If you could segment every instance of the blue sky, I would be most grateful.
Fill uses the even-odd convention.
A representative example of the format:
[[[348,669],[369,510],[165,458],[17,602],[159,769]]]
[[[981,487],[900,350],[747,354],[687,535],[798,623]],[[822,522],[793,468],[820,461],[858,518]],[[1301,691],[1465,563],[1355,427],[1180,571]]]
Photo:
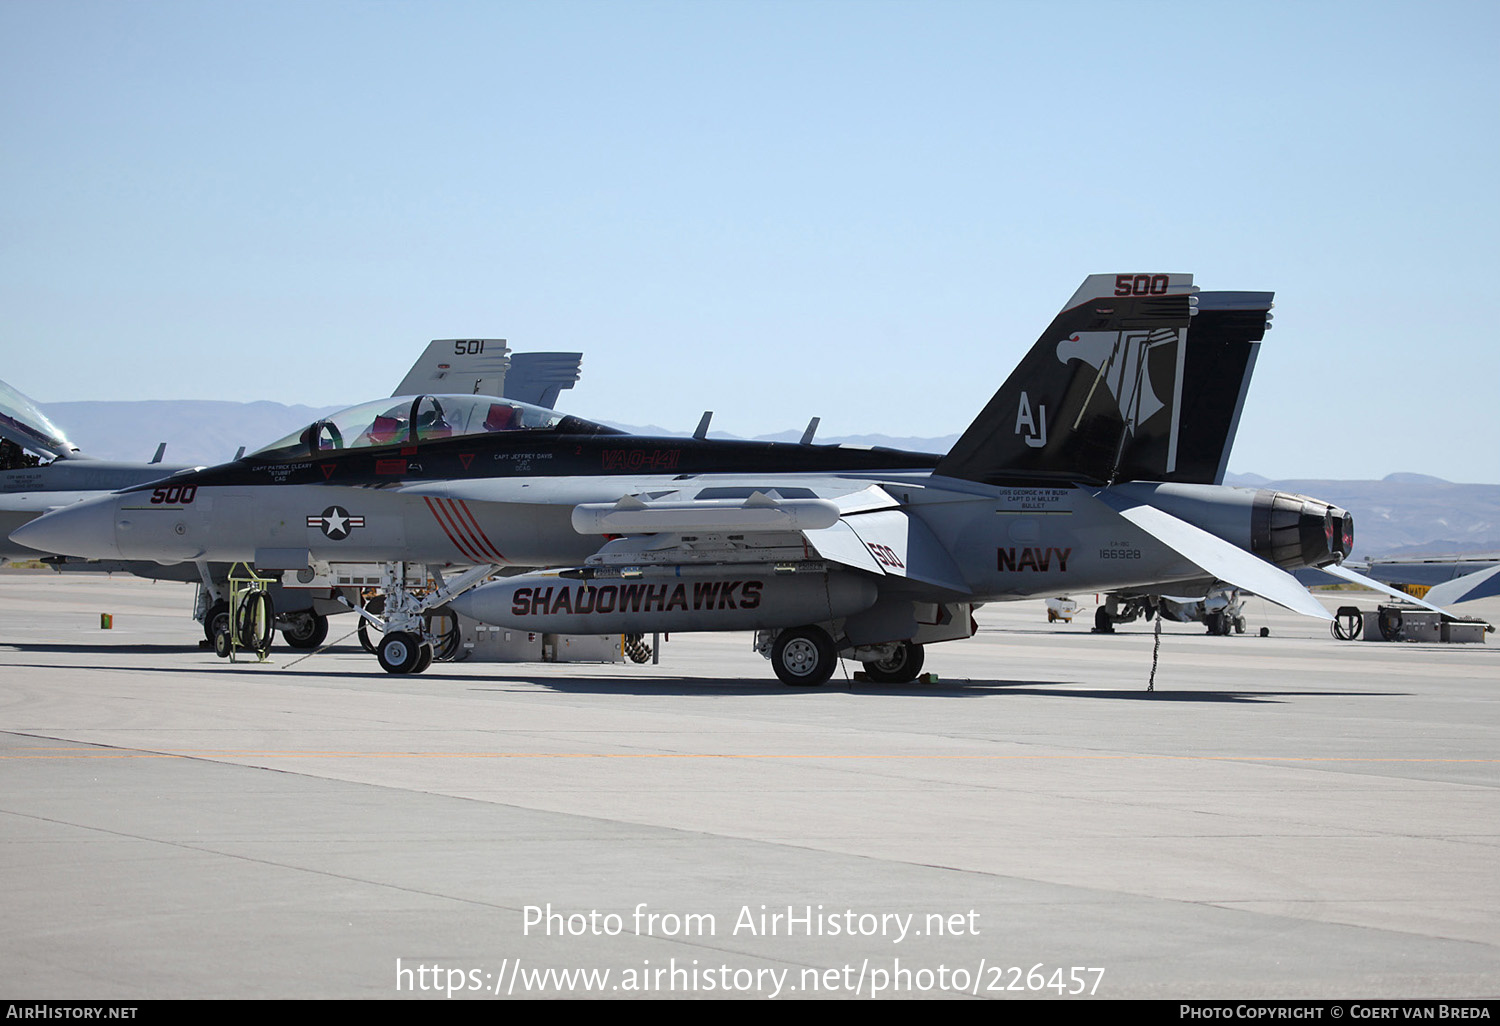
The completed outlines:
[[[0,2],[0,324],[6,380],[39,400],[203,398],[331,405],[382,395],[431,337],[505,336],[517,350],[582,349],[585,378],[565,404],[585,416],[688,430],[711,407],[717,428],[748,436],[822,421],[822,434],[936,435],[963,430],[1086,273],[1192,271],[1203,288],[1276,290],[1275,326],[1263,348],[1231,469],[1274,477],[1371,477],[1412,470],[1459,481],[1500,482],[1500,351],[1488,319],[1496,297],[1500,4],[1246,3],[764,2],[291,2]]]

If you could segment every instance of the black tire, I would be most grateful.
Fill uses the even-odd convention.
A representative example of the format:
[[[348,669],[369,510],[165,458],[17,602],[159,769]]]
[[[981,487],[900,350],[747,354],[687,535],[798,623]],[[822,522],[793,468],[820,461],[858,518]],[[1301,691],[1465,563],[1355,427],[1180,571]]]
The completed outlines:
[[[231,655],[232,645],[232,640],[227,622],[227,612],[224,616],[226,621],[214,635],[213,642],[215,654],[220,658],[227,658]]]
[[[1103,634],[1114,633],[1114,628],[1110,618],[1106,607],[1102,605],[1096,608],[1094,632]]]
[[[205,638],[212,643],[216,643],[216,638],[221,626],[227,631],[229,627],[229,610],[228,601],[220,600],[211,604],[205,614],[202,625],[204,630]]]
[[[268,651],[274,628],[274,614],[269,594],[263,591],[251,591],[244,596],[234,614],[234,633],[237,647],[261,653]]]
[[[306,650],[315,649],[320,646],[327,637],[329,626],[327,617],[317,613],[296,614],[295,627],[282,630],[283,639],[292,648]]]
[[[358,634],[361,646],[372,655],[378,655],[379,639],[381,632],[361,616],[358,630]],[[380,594],[368,600],[363,608],[373,614],[378,615],[384,612],[386,598]],[[371,636],[372,632],[376,636],[373,641]]]
[[[425,646],[430,653],[430,646],[426,646],[416,634],[396,631],[385,635],[379,646],[377,657],[383,669],[392,674],[411,674],[421,658]]]
[[[419,655],[416,663],[412,668],[410,672],[414,674],[419,674],[424,672],[431,666],[434,661],[434,650],[432,645],[426,642],[422,642],[420,646]]]
[[[817,687],[827,682],[831,677],[837,661],[837,654],[832,640],[824,630],[813,625],[782,631],[777,637],[772,650],[771,660],[777,676],[786,686]]]
[[[924,650],[922,646],[909,641],[901,641],[896,651],[889,659],[863,663],[866,675],[872,681],[879,683],[900,684],[915,681],[920,675],[924,660]]]

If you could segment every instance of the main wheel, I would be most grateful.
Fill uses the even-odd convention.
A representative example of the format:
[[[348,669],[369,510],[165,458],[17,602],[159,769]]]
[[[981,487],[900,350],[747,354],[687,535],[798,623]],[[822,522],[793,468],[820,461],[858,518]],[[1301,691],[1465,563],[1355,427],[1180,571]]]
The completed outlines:
[[[216,639],[221,627],[227,632],[230,625],[229,606],[227,601],[219,600],[211,605],[206,612],[202,623],[206,639],[216,644]]]
[[[326,639],[328,632],[328,620],[326,616],[316,613],[293,614],[292,626],[282,631],[283,638],[289,646],[298,649],[315,649]]]
[[[891,656],[887,659],[862,663],[870,680],[880,683],[900,684],[915,681],[920,674],[924,660],[924,650],[922,646],[909,641],[901,641]]]
[[[424,648],[428,650],[430,662],[430,646],[425,646],[420,637],[412,633],[396,631],[385,635],[379,645],[377,655],[382,668],[392,674],[405,674],[413,672],[422,657]]]
[[[1114,633],[1114,628],[1107,609],[1102,605],[1096,608],[1094,632],[1103,634]]]
[[[778,634],[772,650],[771,660],[778,678],[788,686],[816,687],[826,683],[832,675],[837,659],[837,654],[832,640],[824,630],[813,625],[784,631]]]

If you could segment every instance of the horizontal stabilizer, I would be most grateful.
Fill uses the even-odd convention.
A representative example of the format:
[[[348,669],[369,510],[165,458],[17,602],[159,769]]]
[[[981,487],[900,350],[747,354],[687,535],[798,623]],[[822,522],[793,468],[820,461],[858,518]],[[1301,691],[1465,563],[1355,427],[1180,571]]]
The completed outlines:
[[[1333,619],[1332,615],[1290,574],[1258,557],[1164,511],[1148,505],[1125,505],[1120,500],[1112,501],[1107,492],[1098,497],[1116,509],[1121,516],[1179,553],[1217,579],[1265,598],[1296,612],[1326,620]]]
[[[1426,597],[1430,601],[1445,605],[1500,595],[1500,565],[1465,575],[1435,586],[1429,590]]]

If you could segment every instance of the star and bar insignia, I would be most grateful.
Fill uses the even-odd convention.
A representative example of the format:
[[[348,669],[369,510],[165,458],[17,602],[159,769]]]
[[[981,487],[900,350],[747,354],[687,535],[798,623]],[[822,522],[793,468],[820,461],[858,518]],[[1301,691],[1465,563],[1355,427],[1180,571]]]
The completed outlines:
[[[353,516],[340,506],[334,505],[327,508],[319,515],[308,515],[307,520],[307,527],[311,528],[316,527],[321,529],[323,534],[331,540],[341,540],[349,536],[351,529],[365,527],[365,518],[361,516]]]

